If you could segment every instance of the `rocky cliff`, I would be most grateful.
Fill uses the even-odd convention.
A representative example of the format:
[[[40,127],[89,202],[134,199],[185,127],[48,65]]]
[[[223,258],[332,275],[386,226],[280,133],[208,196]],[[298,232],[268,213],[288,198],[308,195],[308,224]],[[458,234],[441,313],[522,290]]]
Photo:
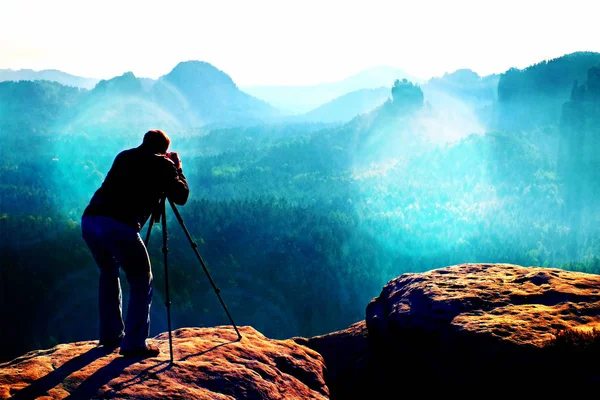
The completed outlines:
[[[367,305],[365,319],[337,332],[310,338],[297,337],[286,340],[271,340],[250,327],[240,328],[243,337],[240,342],[232,328],[182,328],[174,331],[174,364],[169,363],[168,335],[163,334],[151,339],[164,351],[160,357],[148,359],[127,359],[119,357],[117,351],[105,351],[94,342],[63,344],[47,350],[34,351],[0,366],[0,398],[121,398],[269,399],[384,399],[445,394],[478,395],[522,394],[557,395],[560,390],[591,395],[600,385],[600,276],[549,268],[527,267],[509,264],[461,264],[419,273],[404,274],[386,284],[379,295]]]
[[[318,353],[291,340],[270,340],[250,327],[240,327],[241,341],[231,327],[210,328],[183,328],[173,331],[174,364],[170,363],[168,332],[148,341],[159,346],[162,354],[156,358],[124,358],[118,355],[118,350],[105,349],[90,341],[62,344],[50,349],[32,352],[6,363],[0,364],[0,398],[25,399],[43,398],[62,399],[141,399],[281,399],[285,398],[308,399],[327,399],[330,395],[323,379],[324,361]]]

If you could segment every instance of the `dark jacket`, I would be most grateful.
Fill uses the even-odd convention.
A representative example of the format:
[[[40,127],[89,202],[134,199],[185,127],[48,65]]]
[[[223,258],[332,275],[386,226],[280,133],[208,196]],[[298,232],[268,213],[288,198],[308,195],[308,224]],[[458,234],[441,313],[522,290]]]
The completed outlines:
[[[181,168],[177,169],[172,161],[163,155],[155,154],[146,150],[142,145],[119,153],[100,188],[95,192],[84,212],[82,217],[91,216],[107,216],[133,227],[139,232],[153,212],[156,211],[160,198],[165,195],[176,204],[182,205],[186,203],[189,195],[188,184]]]

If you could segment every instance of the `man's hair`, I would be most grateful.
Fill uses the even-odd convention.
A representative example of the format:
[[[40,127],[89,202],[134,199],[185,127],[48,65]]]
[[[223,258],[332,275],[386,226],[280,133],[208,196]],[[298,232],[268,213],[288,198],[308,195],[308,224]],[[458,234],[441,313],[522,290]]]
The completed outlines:
[[[150,130],[145,133],[142,144],[144,147],[153,152],[160,153],[165,153],[168,149],[170,145],[170,138],[161,130]]]

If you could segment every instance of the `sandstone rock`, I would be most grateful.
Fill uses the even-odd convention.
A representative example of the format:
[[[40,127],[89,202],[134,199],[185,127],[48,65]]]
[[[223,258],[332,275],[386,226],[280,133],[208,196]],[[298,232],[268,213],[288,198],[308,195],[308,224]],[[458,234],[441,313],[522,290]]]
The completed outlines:
[[[150,340],[161,347],[161,357],[146,359],[126,359],[97,347],[95,341],[65,344],[46,350],[31,352],[10,362],[0,364],[0,398],[29,399],[33,398],[106,399],[114,398],[225,399],[392,399],[412,396],[429,397],[436,395],[470,397],[531,394],[541,397],[566,394],[591,396],[600,386],[600,276],[549,268],[527,267],[510,264],[461,264],[419,273],[408,273],[391,280],[367,306],[365,319],[339,331],[309,338],[297,337],[286,340],[270,340],[249,326],[240,328],[243,338],[240,343],[231,327],[176,329],[174,333],[175,364],[170,366],[168,338],[166,332]]]
[[[367,305],[366,322],[373,353],[380,365],[391,362],[393,367],[380,370],[382,376],[397,375],[409,380],[427,377],[448,386],[503,383],[499,388],[508,389],[519,378],[561,379],[563,384],[573,379],[580,386],[600,385],[600,369],[589,367],[589,363],[599,356],[597,342],[594,353],[584,346],[557,346],[557,339],[562,332],[600,333],[600,276],[549,268],[527,267],[509,264],[462,264],[420,273],[407,273],[387,283],[379,296]]]
[[[238,327],[244,338],[236,342],[237,335],[231,327],[210,328],[182,328],[173,331],[174,364],[170,364],[168,334],[164,333],[148,341],[161,347],[161,355],[155,359],[124,358],[118,355],[118,350],[110,351],[97,346],[97,341],[91,341],[63,344],[50,349],[31,352],[9,362],[0,364],[0,398],[29,399],[39,398],[60,399],[110,399],[114,398],[139,399],[323,399],[329,399],[329,393],[324,381],[324,363],[320,354],[291,340],[271,340],[250,327]]]
[[[366,320],[370,335],[382,338],[391,337],[400,329],[418,328],[426,332],[434,331],[449,336],[463,335],[485,337],[499,345],[544,347],[555,338],[555,333],[561,329],[585,329],[600,328],[600,276],[549,268],[525,267],[509,264],[463,264],[416,274],[405,274],[387,283],[380,295],[368,305]]]
[[[298,343],[309,347],[320,353],[323,357],[326,365],[325,381],[329,388],[331,399],[347,399],[356,398],[356,393],[368,391],[370,368],[369,364],[370,358],[370,347],[368,341],[368,333],[364,320],[355,323],[343,330],[309,338],[298,337],[293,339]]]

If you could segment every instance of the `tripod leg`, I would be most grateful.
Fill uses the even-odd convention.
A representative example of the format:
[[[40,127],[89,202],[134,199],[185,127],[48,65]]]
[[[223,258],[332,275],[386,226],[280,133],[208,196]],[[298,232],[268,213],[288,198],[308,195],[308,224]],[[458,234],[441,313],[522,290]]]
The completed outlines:
[[[174,203],[169,199],[169,202],[174,212],[176,217],[184,231],[186,236],[190,242],[192,247],[206,274],[225,311],[231,322],[238,336],[238,340],[241,340],[242,336],[238,329],[225,304],[220,294],[220,290],[215,284],[202,258],[197,249],[198,245],[194,242],[190,234],[185,225],[181,216]]]
[[[153,225],[155,222],[159,222],[162,215],[165,204],[164,203],[164,199],[161,199],[157,205],[157,208],[150,217],[149,219],[149,223],[145,240],[145,244],[147,248],[151,236],[151,232]]]
[[[170,309],[171,303],[169,294],[168,271],[168,263],[167,257],[168,249],[167,244],[168,240],[166,220],[165,200],[163,197],[162,204],[162,218],[163,240],[163,247],[162,249],[164,257],[165,282],[166,288],[166,301],[168,324],[169,340],[170,356],[170,360],[173,364],[173,350],[172,341],[171,320]]]
[[[154,218],[151,217],[149,223],[147,230],[145,241],[146,248],[148,245],[151,234],[152,227],[154,222]]]

